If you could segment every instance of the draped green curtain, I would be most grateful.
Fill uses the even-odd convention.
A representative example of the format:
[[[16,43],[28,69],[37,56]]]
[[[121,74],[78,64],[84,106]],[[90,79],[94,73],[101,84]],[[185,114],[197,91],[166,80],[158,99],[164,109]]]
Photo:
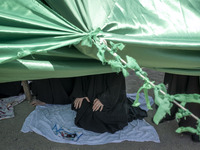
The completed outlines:
[[[103,66],[96,56],[97,50],[95,46],[91,47],[83,46],[79,43],[88,37],[94,31],[98,28],[102,30],[101,35],[105,40],[117,43],[122,42],[125,46],[124,50],[118,53],[123,58],[128,55],[136,59],[141,66],[155,69],[166,72],[173,73],[191,75],[200,75],[200,7],[198,0],[171,0],[167,1],[153,0],[139,0],[137,1],[129,0],[45,0],[47,6],[39,0],[0,0],[0,82],[37,79],[59,77],[66,77],[105,73],[112,71],[108,65]]]

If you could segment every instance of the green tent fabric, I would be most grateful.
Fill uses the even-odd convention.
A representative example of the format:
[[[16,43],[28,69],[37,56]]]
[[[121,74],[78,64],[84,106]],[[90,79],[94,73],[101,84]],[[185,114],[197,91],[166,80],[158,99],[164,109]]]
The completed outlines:
[[[140,66],[155,69],[165,72],[189,75],[200,75],[200,9],[200,3],[196,0],[177,0],[173,1],[147,0],[134,1],[132,0],[68,0],[45,0],[47,6],[39,0],[0,0],[0,82],[4,82],[47,78],[79,76],[112,72],[112,70],[108,65],[104,65],[97,59],[97,49],[94,45],[91,47],[80,45],[81,41],[89,39],[89,36],[100,27],[101,31],[100,35],[106,40],[116,43],[122,42],[125,46],[124,50],[117,53],[123,58],[128,55],[136,59]],[[106,58],[110,58],[108,54]]]

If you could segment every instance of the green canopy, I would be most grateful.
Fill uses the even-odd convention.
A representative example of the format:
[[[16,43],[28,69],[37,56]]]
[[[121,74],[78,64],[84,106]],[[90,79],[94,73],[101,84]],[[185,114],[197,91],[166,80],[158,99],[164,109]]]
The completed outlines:
[[[4,82],[47,78],[79,76],[112,72],[112,70],[108,65],[104,65],[97,59],[97,49],[94,45],[91,47],[80,45],[81,41],[85,41],[92,42],[91,36],[97,36],[99,35],[107,41],[111,41],[115,43],[122,42],[125,46],[124,50],[117,53],[123,58],[128,55],[136,59],[140,66],[171,73],[191,75],[200,75],[200,9],[200,3],[196,0],[175,0],[171,1],[149,0],[139,0],[141,1],[128,0],[45,0],[45,4],[39,0],[0,0],[0,82]],[[102,32],[96,32],[99,27]]]

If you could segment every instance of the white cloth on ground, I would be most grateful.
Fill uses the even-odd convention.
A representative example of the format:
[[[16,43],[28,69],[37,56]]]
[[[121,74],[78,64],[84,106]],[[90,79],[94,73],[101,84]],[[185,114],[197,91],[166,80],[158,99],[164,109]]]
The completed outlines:
[[[26,119],[21,130],[21,131],[25,133],[30,132],[34,132],[43,136],[52,141],[60,143],[67,143],[79,145],[97,145],[109,143],[118,143],[124,141],[139,141],[137,142],[151,141],[159,143],[160,141],[157,133],[153,126],[149,124],[144,120],[135,120],[129,123],[128,126],[124,127],[124,129],[117,132],[113,134],[109,133],[97,133],[85,130],[81,128],[78,128],[74,123],[74,119],[76,115],[75,111],[71,110],[71,105],[54,105],[46,104],[48,105],[41,106],[37,106],[36,108]],[[82,132],[83,134],[79,139],[78,141],[67,140],[60,137],[54,134],[52,128],[55,124],[59,124],[59,125],[68,129],[71,130],[78,132]],[[144,97],[141,96],[139,101],[143,105],[145,102]],[[135,94],[130,94],[132,95],[128,95],[128,96],[133,98]]]
[[[144,93],[140,93],[139,102],[140,102],[140,106],[139,107],[144,110],[147,111],[148,111],[148,109],[146,105],[145,98],[145,97]],[[134,101],[136,98],[137,93],[128,93],[127,96],[128,98]],[[154,103],[154,102],[153,98],[149,96],[150,104],[151,105],[155,104]]]
[[[23,95],[8,97],[9,98],[4,98],[0,99],[0,120],[14,117],[14,109],[13,107],[25,100],[25,96],[23,93]]]

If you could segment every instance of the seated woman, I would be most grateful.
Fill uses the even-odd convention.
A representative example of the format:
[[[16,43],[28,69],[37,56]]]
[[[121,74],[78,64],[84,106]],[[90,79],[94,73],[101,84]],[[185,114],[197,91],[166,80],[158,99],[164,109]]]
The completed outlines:
[[[70,104],[71,102],[69,95],[71,94],[73,85],[74,83],[74,78],[56,78],[52,79],[47,79],[37,80],[33,80],[31,84],[31,89],[33,93],[33,94],[36,98],[36,100],[34,100],[30,103],[34,106],[38,105],[51,104]]]
[[[73,103],[72,107],[78,112],[75,119],[75,124],[79,127],[92,131],[100,133],[107,132],[113,133],[124,128],[128,123],[134,119],[141,119],[147,116],[146,112],[140,109],[141,108],[136,108],[131,106],[132,102],[129,101],[126,96],[125,80],[122,73],[116,74],[118,73],[111,73],[107,74],[94,75],[75,78],[74,87],[71,96]]]
[[[168,84],[168,93],[171,94],[181,94],[185,93],[186,94],[193,94],[195,93],[200,94],[200,81],[198,76],[194,76],[180,75],[170,74],[166,73],[165,75],[164,82],[166,84]],[[196,128],[197,123],[195,119],[189,116],[188,117],[180,119],[179,126],[183,126],[184,127],[188,126]],[[192,113],[198,117],[200,117],[200,104],[194,103],[187,103],[186,106],[186,108],[192,112]],[[167,120],[171,120],[175,118],[175,114],[178,110],[178,106],[174,105],[171,110],[171,116],[168,116],[164,119]],[[196,134],[192,134],[192,140],[195,141],[200,141],[198,136]]]

